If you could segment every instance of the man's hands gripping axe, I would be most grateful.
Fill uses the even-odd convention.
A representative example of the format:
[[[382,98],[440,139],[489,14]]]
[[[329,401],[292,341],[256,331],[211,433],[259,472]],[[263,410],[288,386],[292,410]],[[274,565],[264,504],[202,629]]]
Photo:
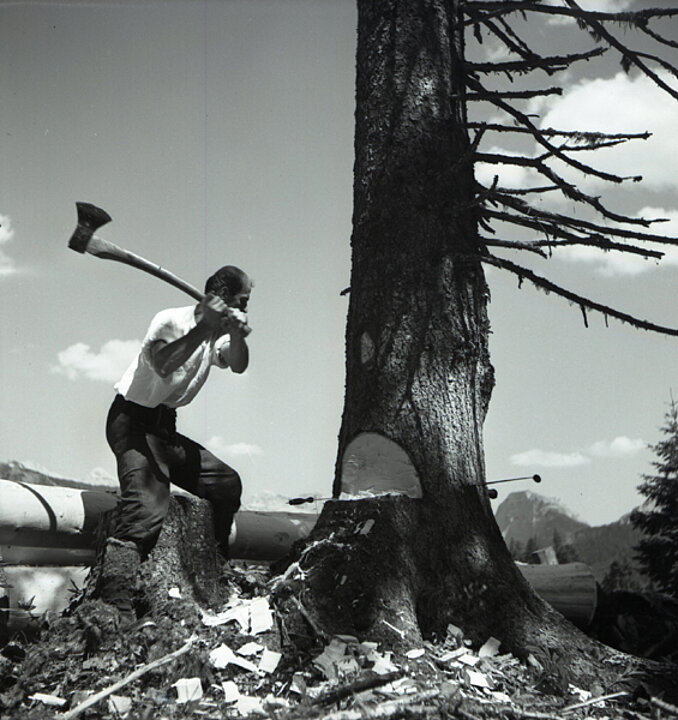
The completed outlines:
[[[212,295],[207,296],[183,280],[167,270],[94,234],[97,229],[112,219],[106,211],[90,203],[78,202],[76,205],[78,217],[78,223],[68,243],[69,247],[77,252],[90,254],[100,258],[112,260],[126,264],[153,275],[180,289],[201,303],[201,307],[205,318],[209,318],[208,323],[213,323],[214,330],[218,328],[224,333],[233,331],[245,336],[250,332],[246,314],[237,308],[230,307],[219,297]]]

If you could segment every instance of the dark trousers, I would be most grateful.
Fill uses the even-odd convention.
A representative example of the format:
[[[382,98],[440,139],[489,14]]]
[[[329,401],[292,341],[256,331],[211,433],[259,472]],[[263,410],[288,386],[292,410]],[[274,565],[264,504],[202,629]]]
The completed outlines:
[[[116,457],[121,493],[121,499],[116,523],[112,535],[117,539],[134,541],[143,552],[148,552],[156,542],[169,505],[170,482],[201,498],[209,500],[214,508],[216,538],[222,551],[227,556],[229,534],[234,514],[240,506],[241,481],[237,472],[196,442],[176,432],[176,412],[164,405],[153,408],[146,408],[117,395],[113,402],[108,415],[106,429],[107,440]]]

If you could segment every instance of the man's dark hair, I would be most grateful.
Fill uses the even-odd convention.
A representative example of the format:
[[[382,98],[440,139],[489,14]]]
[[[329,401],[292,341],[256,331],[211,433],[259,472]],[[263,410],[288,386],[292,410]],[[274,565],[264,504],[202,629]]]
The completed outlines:
[[[244,288],[251,284],[249,276],[239,268],[235,266],[228,265],[221,268],[208,278],[205,285],[205,293],[217,295],[221,297],[231,297],[244,290]]]

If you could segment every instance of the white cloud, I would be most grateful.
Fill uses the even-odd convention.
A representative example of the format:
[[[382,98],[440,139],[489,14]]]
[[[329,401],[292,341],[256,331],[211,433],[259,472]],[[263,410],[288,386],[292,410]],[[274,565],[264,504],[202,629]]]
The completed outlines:
[[[263,451],[261,447],[255,444],[243,442],[229,443],[223,438],[219,436],[212,436],[206,444],[207,448],[216,455],[225,459],[230,458],[248,457],[251,459],[255,456],[262,455]]]
[[[478,182],[487,187],[492,186],[495,174],[499,177],[498,182],[499,187],[516,188],[536,187],[544,184],[544,179],[532,168],[515,165],[508,165],[477,162],[474,168],[475,177]],[[496,146],[489,148],[482,148],[483,153],[491,154],[512,155],[512,153]]]
[[[10,217],[6,215],[0,214],[0,246],[12,240],[14,233],[12,226],[12,222]],[[16,273],[17,269],[14,261],[0,248],[0,276],[4,276]]]
[[[570,246],[557,249],[553,255],[559,259],[574,263],[585,263],[594,266],[597,272],[605,277],[626,276],[634,276],[658,268],[678,268],[678,247],[660,243],[638,243],[633,243],[644,248],[663,252],[665,256],[659,261],[617,251],[604,252],[598,249],[582,246]],[[654,218],[667,218],[668,222],[655,224],[648,228],[637,228],[642,232],[678,238],[678,210],[666,210],[654,207],[644,207],[637,213],[637,217]]]
[[[51,372],[64,375],[70,380],[75,380],[81,377],[95,381],[114,382],[118,380],[140,349],[140,342],[136,340],[130,340],[126,341],[114,339],[103,344],[98,353],[93,352],[86,343],[76,343],[58,353],[58,364],[51,368]]]
[[[648,447],[647,443],[639,438],[630,438],[626,436],[619,436],[610,441],[603,440],[594,442],[587,450],[563,453],[533,449],[513,455],[510,459],[513,465],[524,467],[542,467],[559,468],[573,467],[590,464],[593,458],[610,459],[617,459],[630,458]]]
[[[521,466],[540,467],[573,467],[588,464],[592,460],[579,452],[575,452],[566,454],[554,452],[544,451],[540,449],[532,449],[512,456],[511,461],[513,465]]]
[[[579,0],[578,4],[582,9],[599,12],[620,12],[626,10],[633,4],[634,0]],[[553,25],[570,24],[575,22],[575,19],[564,17],[553,17],[548,20],[548,23]],[[565,0],[546,0],[545,4],[556,7],[567,7]]]
[[[566,90],[561,97],[549,98],[548,109],[540,124],[544,128],[550,127],[562,130],[596,131],[610,133],[640,133],[649,131],[653,134],[648,140],[636,140],[612,147],[578,154],[577,159],[601,170],[622,176],[643,175],[643,186],[648,189],[665,190],[678,188],[678,176],[672,163],[666,159],[678,157],[678,136],[675,131],[678,121],[678,105],[674,99],[643,75],[633,76],[620,72],[612,78],[583,80]],[[603,186],[610,187],[609,182],[566,169],[558,162],[557,170],[571,179],[575,179],[584,190]],[[677,81],[659,70],[658,75],[667,83],[675,86]]]
[[[648,444],[640,438],[632,439],[625,436],[620,436],[610,441],[599,441],[595,443],[589,448],[589,452],[595,457],[608,458],[626,458],[635,455],[648,447]]]

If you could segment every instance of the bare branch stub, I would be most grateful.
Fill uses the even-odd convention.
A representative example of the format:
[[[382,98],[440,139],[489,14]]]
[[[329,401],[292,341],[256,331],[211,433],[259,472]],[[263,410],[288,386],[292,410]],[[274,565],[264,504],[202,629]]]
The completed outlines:
[[[524,267],[505,259],[487,254],[480,257],[482,261],[513,273],[518,276],[521,284],[526,279],[539,289],[547,293],[552,293],[563,298],[585,310],[598,312],[604,315],[606,319],[611,317],[636,328],[672,336],[678,336],[678,328],[665,327],[630,315],[575,293],[560,286]]]
[[[496,91],[485,87],[479,78],[482,74],[504,73],[512,83],[514,76],[543,71],[552,76],[568,69],[576,62],[593,60],[610,49],[620,53],[622,66],[625,71],[635,68],[662,90],[678,101],[678,91],[665,81],[662,72],[678,77],[678,69],[659,54],[635,50],[620,40],[608,26],[616,23],[634,29],[666,47],[678,48],[678,43],[649,28],[652,21],[678,16],[678,8],[658,8],[619,13],[583,10],[575,0],[564,0],[563,6],[547,5],[540,0],[468,0],[461,5],[465,17],[464,24],[471,28],[480,43],[486,33],[501,42],[516,59],[493,62],[465,62],[466,101],[487,101],[508,116],[509,121],[467,122],[468,130],[530,136],[544,151],[534,155],[487,152],[481,147],[475,149],[474,160],[491,165],[513,165],[530,169],[547,181],[534,187],[499,188],[496,174],[491,189],[478,184],[476,197],[478,201],[477,217],[480,228],[490,236],[478,237],[478,250],[483,261],[512,272],[543,290],[559,295],[581,308],[587,326],[587,311],[595,311],[640,328],[677,336],[678,331],[634,317],[578,295],[516,264],[489,254],[488,247],[532,252],[545,257],[540,249],[571,245],[582,245],[660,260],[665,253],[655,248],[643,246],[648,243],[678,246],[678,239],[641,230],[660,220],[637,217],[612,211],[596,196],[590,195],[551,167],[548,161],[555,159],[589,176],[613,183],[643,180],[638,174],[621,177],[575,159],[574,154],[650,137],[652,133],[608,133],[539,128],[534,119],[515,104],[520,101],[563,92],[558,86],[534,90]],[[588,51],[566,55],[540,56],[514,29],[511,23],[518,13],[525,19],[538,14],[574,19],[581,30],[589,34],[597,46]],[[560,193],[571,202],[588,207],[605,220],[615,221],[613,226],[537,208],[527,203],[522,196],[554,193]],[[529,236],[518,241],[496,237],[495,221],[521,227]]]

